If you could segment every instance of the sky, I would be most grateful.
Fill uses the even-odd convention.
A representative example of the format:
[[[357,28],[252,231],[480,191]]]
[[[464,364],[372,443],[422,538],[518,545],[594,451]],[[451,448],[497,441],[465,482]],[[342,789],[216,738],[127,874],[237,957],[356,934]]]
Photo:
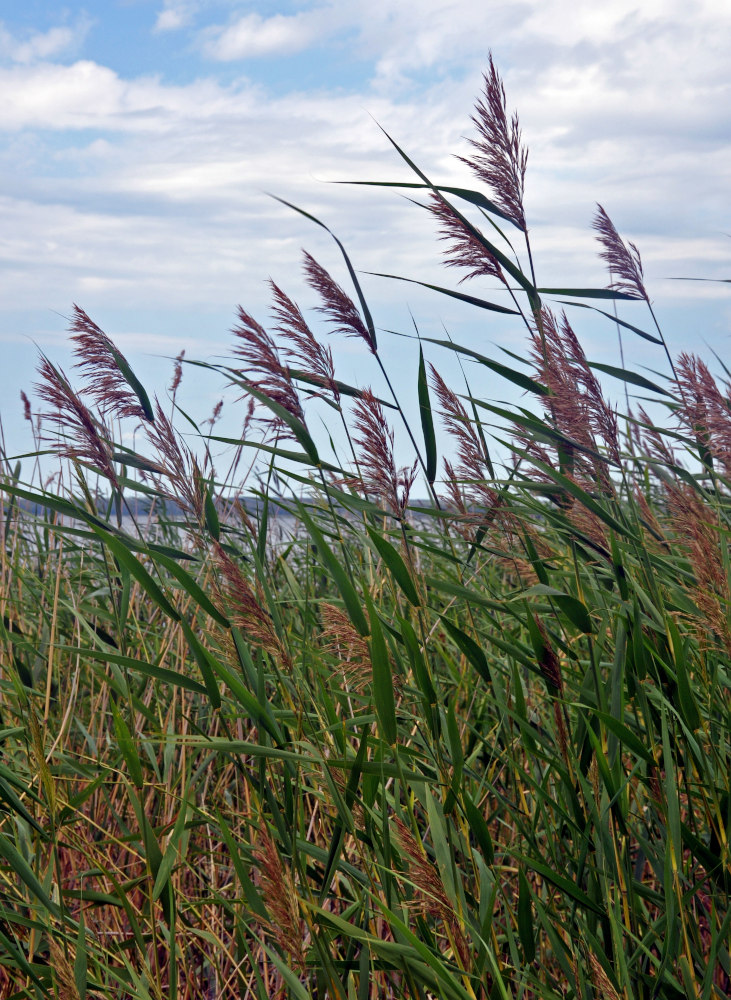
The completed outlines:
[[[116,340],[150,390],[165,398],[174,355],[226,362],[238,303],[267,323],[269,277],[308,309],[318,304],[302,279],[301,251],[304,246],[346,286],[348,279],[336,246],[325,232],[270,197],[270,192],[322,218],[345,244],[358,271],[390,273],[456,287],[457,275],[443,270],[433,222],[398,191],[330,183],[353,180],[409,181],[411,176],[382,129],[437,183],[476,186],[458,156],[469,154],[470,118],[490,51],[504,80],[509,109],[517,109],[529,155],[525,205],[540,285],[603,286],[607,281],[590,228],[597,201],[641,251],[648,287],[672,350],[714,351],[728,360],[731,284],[676,281],[677,277],[731,278],[731,73],[731,6],[727,0],[608,0],[601,8],[584,0],[420,0],[415,4],[385,1],[93,0],[86,3],[0,0],[0,410],[8,455],[22,453],[31,443],[19,391],[31,392],[39,349],[65,368],[71,364],[66,333],[72,303],[77,303]],[[455,339],[492,356],[525,349],[524,333],[512,318],[480,314],[443,296],[364,274],[362,281],[379,329]],[[382,390],[364,345],[351,340],[332,343],[341,379]],[[617,363],[616,332],[577,308],[570,313],[590,358]],[[417,362],[414,342],[383,331],[379,338],[386,364],[413,397]],[[221,397],[219,383],[190,368],[184,376],[181,400],[202,421]],[[624,349],[637,364],[663,369],[663,357],[635,337]],[[228,392],[219,428],[234,434],[242,408]],[[489,283],[473,282],[462,290],[490,298],[499,294]],[[640,326],[648,321],[633,303],[621,315]],[[451,361],[434,347],[427,355],[440,369]],[[481,390],[499,399],[504,388],[492,382]]]

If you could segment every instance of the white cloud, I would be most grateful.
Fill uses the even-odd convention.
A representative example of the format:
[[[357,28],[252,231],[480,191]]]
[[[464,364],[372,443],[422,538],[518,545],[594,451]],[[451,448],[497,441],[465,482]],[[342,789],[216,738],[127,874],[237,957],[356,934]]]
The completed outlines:
[[[164,7],[158,13],[154,30],[160,32],[177,30],[185,27],[192,23],[196,5],[188,0],[166,0]]]
[[[87,18],[82,18],[73,26],[55,26],[44,32],[34,32],[22,40],[10,33],[0,21],[0,56],[19,64],[30,64],[67,53],[78,48],[88,33],[91,23]]]
[[[318,38],[322,40],[332,34],[339,21],[330,8],[313,8],[293,15],[276,14],[266,19],[257,13],[250,13],[234,20],[226,26],[208,29],[203,33],[205,54],[216,60],[227,61],[294,54],[307,48]]]
[[[240,109],[254,102],[241,89],[227,90],[209,78],[178,86],[164,84],[156,77],[121,78],[114,70],[84,59],[69,66],[47,63],[32,67],[12,67],[0,70],[0,88],[6,97],[0,106],[0,129],[44,128],[58,131],[94,128],[136,133],[171,128],[190,118],[212,120],[236,107]]]

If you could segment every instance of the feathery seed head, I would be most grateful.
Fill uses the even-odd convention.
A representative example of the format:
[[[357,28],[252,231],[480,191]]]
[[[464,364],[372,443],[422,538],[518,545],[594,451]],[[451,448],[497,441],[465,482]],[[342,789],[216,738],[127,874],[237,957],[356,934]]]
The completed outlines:
[[[108,440],[109,436],[102,422],[95,418],[71,386],[63,372],[42,356],[38,366],[38,372],[41,379],[34,387],[38,395],[51,406],[58,423],[59,453],[73,461],[86,461],[106,478],[115,489],[119,489],[119,484],[113,464],[111,447]]]
[[[439,222],[440,239],[449,243],[444,255],[447,266],[465,268],[469,272],[460,279],[460,283],[474,277],[492,277],[507,285],[507,281],[497,260],[480,241],[475,233],[466,226],[443,197],[431,194],[429,209]]]
[[[305,373],[314,377],[321,386],[331,392],[337,402],[341,398],[336,384],[333,360],[330,348],[320,344],[310,329],[298,305],[289,298],[274,282],[270,281],[274,301],[273,308],[273,316],[277,324],[275,328],[285,339],[285,351],[288,358],[303,366]]]
[[[597,238],[603,248],[599,255],[609,267],[611,280],[609,287],[617,291],[641,298],[649,302],[649,297],[644,284],[643,268],[639,252],[634,243],[630,242],[626,245],[619,235],[614,225],[602,206],[598,204],[596,215],[592,225],[597,233]]]
[[[20,394],[21,400],[23,405],[24,417],[25,420],[32,422],[32,416],[31,405],[28,397],[26,393],[21,389]]]
[[[460,157],[491,190],[494,202],[523,232],[528,232],[523,205],[524,183],[528,153],[522,142],[522,137],[517,114],[508,119],[504,86],[490,54],[488,70],[484,75],[484,86],[482,98],[478,100],[472,120],[477,129],[479,138],[468,140],[477,153],[470,158]]]
[[[324,304],[317,309],[326,316],[333,327],[333,333],[341,333],[347,337],[354,337],[364,341],[372,353],[376,354],[376,348],[370,333],[353,301],[342,288],[322,266],[307,252],[303,250],[305,276],[308,283],[321,297]]]
[[[75,346],[75,353],[79,360],[74,367],[80,368],[88,380],[83,392],[91,397],[102,414],[111,413],[118,418],[131,417],[145,421],[151,420],[151,415],[144,410],[137,395],[131,389],[123,370],[130,371],[126,359],[106,333],[99,328],[81,308],[74,304],[72,322],[70,329]]]
[[[214,543],[213,552],[219,575],[218,589],[229,611],[229,616],[234,625],[238,627],[249,640],[260,646],[269,653],[288,664],[289,659],[277,635],[271,616],[265,609],[262,601],[256,594],[252,585],[246,578],[238,566],[219,543]]]
[[[299,911],[299,902],[293,877],[290,870],[286,868],[280,856],[275,843],[263,820],[259,830],[258,842],[253,855],[259,870],[259,887],[271,919],[265,924],[265,928],[274,938],[282,950],[290,955],[299,969],[304,969],[306,961],[305,938],[305,930]]]
[[[181,350],[181,351],[175,360],[173,374],[169,390],[171,395],[174,399],[182,380],[182,363],[185,357],[185,350]]]
[[[560,661],[554,649],[545,626],[538,616],[534,615],[534,620],[541,637],[541,653],[539,659],[539,667],[546,682],[560,693],[563,688],[563,681]]]
[[[394,435],[386,420],[382,405],[370,389],[363,389],[354,406],[354,427],[357,434],[355,442],[359,449],[359,467],[362,484],[366,491],[386,503],[397,516],[403,516],[416,475],[417,464],[397,470],[393,453]]]
[[[239,324],[232,329],[238,340],[233,352],[244,361],[244,366],[241,371],[251,377],[251,384],[285,409],[304,424],[305,419],[298,395],[288,368],[282,363],[277,346],[274,340],[252,316],[239,306],[238,311]],[[279,420],[277,426],[281,436],[289,436]]]
[[[731,399],[728,394],[728,384],[725,395],[706,364],[694,354],[682,353],[677,360],[676,366],[680,403],[677,413],[681,421],[696,438],[699,448],[723,466],[726,475],[731,474]]]

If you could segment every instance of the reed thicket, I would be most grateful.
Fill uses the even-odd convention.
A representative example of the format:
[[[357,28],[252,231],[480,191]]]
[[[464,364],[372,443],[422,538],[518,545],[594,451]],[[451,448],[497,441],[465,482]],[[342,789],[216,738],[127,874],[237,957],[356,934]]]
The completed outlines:
[[[229,364],[205,367],[239,390],[244,432],[230,442],[217,432],[216,417],[194,428],[175,400],[185,361],[179,357],[167,397],[151,397],[111,339],[78,307],[71,328],[77,363],[73,378],[43,356],[30,417],[44,461],[32,476],[5,461],[2,483],[0,686],[0,996],[22,998],[340,998],[564,998],[720,1000],[729,993],[730,658],[731,385],[693,354],[672,355],[654,317],[637,248],[625,242],[601,207],[594,222],[610,285],[601,289],[541,288],[522,203],[527,154],[492,61],[475,112],[470,167],[479,188],[442,188],[414,166],[413,196],[434,216],[447,263],[473,281],[471,293],[444,288],[487,316],[524,327],[527,350],[495,358],[449,341],[419,343],[411,379],[421,421],[405,429],[414,451],[405,469],[395,460],[393,431],[406,417],[379,352],[378,330],[346,251],[347,290],[310,254],[303,263],[320,312],[306,313],[276,284],[268,327],[240,308]],[[556,299],[595,307],[625,338],[652,341],[664,376],[590,362]],[[339,381],[323,331],[364,342],[383,395]],[[345,454],[335,455],[308,425],[314,397],[341,423]],[[469,378],[450,386],[434,366],[446,350],[469,365]],[[524,392],[519,406],[492,402],[497,376]],[[285,511],[297,528],[276,546],[267,538]],[[607,381],[627,391],[622,413],[604,395]],[[49,448],[59,457],[56,477],[43,484]],[[240,481],[256,456],[257,490]],[[219,470],[211,456],[230,444]]]

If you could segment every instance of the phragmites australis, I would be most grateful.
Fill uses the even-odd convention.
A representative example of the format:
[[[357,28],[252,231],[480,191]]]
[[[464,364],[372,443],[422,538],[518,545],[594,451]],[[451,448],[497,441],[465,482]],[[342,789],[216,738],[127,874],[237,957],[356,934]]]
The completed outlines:
[[[336,383],[332,353],[329,347],[320,344],[310,329],[298,305],[272,281],[270,281],[273,298],[272,314],[276,324],[275,329],[284,339],[283,349],[288,359],[302,366],[304,375],[313,379],[316,383],[331,393],[337,402],[341,397]]]
[[[296,886],[291,871],[285,865],[279,854],[275,842],[262,820],[253,856],[259,871],[258,879],[260,892],[270,917],[269,921],[262,921],[265,930],[274,938],[281,949],[290,956],[295,966],[300,970],[304,969],[306,961],[305,927],[300,915]]]
[[[674,449],[666,440],[663,430],[655,425],[643,407],[638,406],[638,419],[634,425],[636,433],[636,441],[639,447],[644,448],[649,456],[657,459],[662,463],[670,467],[683,464],[679,461]]]
[[[157,398],[155,404],[155,423],[147,427],[147,437],[157,453],[158,463],[154,470],[161,478],[158,482],[158,488],[164,498],[180,504],[202,524],[205,518],[204,512],[205,492],[202,474],[195,457],[163,411]]]
[[[177,392],[182,380],[182,366],[185,356],[185,350],[181,350],[181,352],[176,356],[174,365],[173,374],[169,389],[170,394],[174,403]]]
[[[676,376],[681,402],[676,413],[680,420],[694,435],[703,458],[707,464],[711,459],[719,462],[727,475],[731,474],[731,400],[728,383],[724,394],[707,365],[695,355],[683,352],[678,358],[676,364]]]
[[[353,301],[342,288],[322,266],[307,252],[303,250],[305,276],[308,283],[319,295],[323,303],[318,309],[327,317],[333,328],[332,333],[341,333],[345,336],[358,338],[364,341],[372,353],[377,353],[373,337]]]
[[[397,470],[393,454],[394,435],[386,420],[382,405],[370,389],[363,389],[354,406],[354,427],[356,431],[355,443],[358,448],[358,465],[361,483],[367,493],[381,500],[399,517],[403,516],[416,475],[417,462],[412,467]]]
[[[28,421],[32,422],[32,414],[30,401],[26,393],[21,389],[20,394],[21,400],[23,405],[24,419]]]
[[[467,968],[470,960],[470,949],[454,908],[448,896],[442,879],[437,869],[429,860],[425,854],[424,847],[400,818],[395,818],[396,838],[403,857],[405,872],[415,889],[416,895],[414,902],[424,915],[429,915],[440,919],[463,968]]]
[[[509,119],[506,110],[506,99],[504,86],[490,54],[488,67],[483,80],[484,85],[482,97],[478,100],[472,120],[478,131],[478,138],[469,140],[476,153],[471,157],[460,157],[490,189],[495,205],[525,233],[527,228],[523,205],[524,183],[528,152],[523,144],[517,113]]]
[[[70,328],[78,360],[75,366],[83,372],[87,380],[83,392],[91,397],[102,414],[110,413],[118,419],[130,417],[149,422],[154,418],[148,403],[143,406],[140,398],[130,387],[131,370],[124,356],[104,331],[78,306],[74,304],[72,322]]]
[[[731,597],[726,566],[723,559],[721,542],[722,532],[717,516],[708,505],[701,502],[697,493],[689,485],[664,483],[672,530],[681,548],[687,555],[696,579],[693,597],[700,612],[698,616],[689,615],[701,632],[710,629],[723,644],[727,653],[731,655],[731,631],[728,618]]]
[[[265,601],[262,595],[258,595],[239,567],[219,543],[213,545],[214,562],[218,572],[217,588],[226,606],[231,623],[241,630],[247,639],[260,647],[286,665],[290,665],[289,657],[278,636],[271,616],[264,606]]]
[[[544,398],[545,409],[556,429],[580,446],[574,457],[577,475],[589,473],[592,480],[598,480],[604,488],[611,488],[605,463],[599,456],[599,442],[602,441],[609,458],[617,464],[620,460],[619,435],[616,414],[604,398],[600,384],[588,363],[583,350],[565,314],[558,320],[550,310],[542,309],[540,316],[540,329],[533,328],[531,356],[538,380],[550,391]],[[534,444],[523,436],[517,435],[531,449]]]
[[[240,306],[238,312],[239,323],[232,329],[237,339],[234,352],[244,363],[240,371],[249,378],[252,386],[263,393],[301,422],[305,422],[304,414],[288,368],[281,360],[278,348],[273,338],[254,318]],[[277,421],[277,427],[282,437],[286,435],[286,429],[282,421]]]
[[[445,458],[445,485],[449,494],[449,499],[463,522],[484,524],[492,520],[500,503],[498,492],[488,485],[488,480],[494,478],[478,433],[463,404],[454,391],[450,389],[435,367],[430,363],[430,380],[441,408],[440,412],[448,432],[457,444],[457,465]]]
[[[644,283],[644,276],[640,254],[635,244],[631,242],[625,244],[603,207],[598,204],[597,212],[592,224],[602,248],[600,255],[609,268],[611,280],[609,287],[618,292],[650,301]]]
[[[447,266],[467,269],[467,274],[460,279],[460,283],[472,278],[481,277],[492,277],[507,285],[507,281],[497,260],[479,238],[477,232],[459,216],[448,202],[441,196],[433,194],[430,199],[429,210],[438,221],[440,238],[448,244],[443,254]]]
[[[322,634],[327,646],[336,659],[338,668],[342,674],[346,687],[353,692],[362,693],[372,681],[372,669],[369,643],[355,629],[348,615],[341,609],[325,601],[321,606],[320,611],[323,630]]]
[[[38,365],[39,380],[34,387],[39,396],[52,407],[52,414],[58,422],[59,453],[73,461],[85,462],[105,477],[115,489],[120,489],[113,463],[112,451],[107,430],[103,423],[95,417],[72,387],[63,372],[55,366],[43,355]]]

